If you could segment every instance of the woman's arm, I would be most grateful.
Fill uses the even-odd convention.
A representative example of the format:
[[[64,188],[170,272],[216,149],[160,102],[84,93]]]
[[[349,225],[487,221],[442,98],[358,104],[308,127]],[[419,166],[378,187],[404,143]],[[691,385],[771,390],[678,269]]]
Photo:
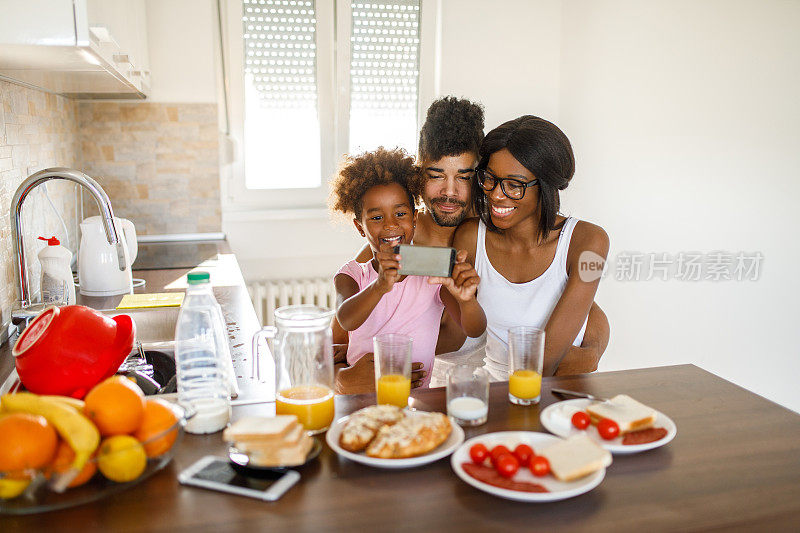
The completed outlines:
[[[589,312],[586,328],[582,344],[578,346],[571,346],[558,366],[555,375],[560,376],[587,373],[597,370],[599,362],[609,342],[610,332],[609,322],[604,312],[594,301]]]
[[[552,377],[579,332],[592,304],[600,280],[600,276],[581,276],[580,270],[581,254],[590,251],[605,262],[609,247],[609,237],[601,227],[582,221],[575,226],[567,258],[567,269],[568,279],[566,287],[552,313],[545,328],[546,336],[543,370],[543,375]]]

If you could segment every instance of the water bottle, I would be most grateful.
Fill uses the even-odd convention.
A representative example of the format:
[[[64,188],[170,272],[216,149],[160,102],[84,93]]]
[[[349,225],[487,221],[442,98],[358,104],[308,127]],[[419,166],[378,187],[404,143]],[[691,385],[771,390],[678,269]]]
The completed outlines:
[[[213,433],[225,428],[230,418],[229,361],[231,357],[226,337],[222,311],[214,297],[208,272],[193,272],[188,274],[188,288],[177,322],[175,340],[175,355],[177,371],[178,402],[197,413],[187,422],[186,431],[197,434]]]

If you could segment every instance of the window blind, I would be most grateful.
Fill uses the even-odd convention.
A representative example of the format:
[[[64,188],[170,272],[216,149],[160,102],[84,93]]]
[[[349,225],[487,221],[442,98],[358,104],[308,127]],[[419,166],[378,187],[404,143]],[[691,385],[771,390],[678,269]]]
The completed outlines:
[[[291,107],[317,107],[315,16],[315,0],[243,0],[243,28],[245,47],[245,74],[252,77],[252,84],[260,98],[262,107],[282,108]]]
[[[419,66],[419,18],[420,0],[395,0],[388,2],[375,3],[355,1],[351,2],[352,13],[350,107],[351,120],[350,143],[351,149],[368,149],[380,144],[388,146],[398,145],[413,149],[416,130]]]

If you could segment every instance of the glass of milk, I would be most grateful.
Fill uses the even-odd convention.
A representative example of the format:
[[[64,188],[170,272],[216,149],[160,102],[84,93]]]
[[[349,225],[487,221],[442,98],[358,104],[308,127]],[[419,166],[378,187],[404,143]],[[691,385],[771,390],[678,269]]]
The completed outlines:
[[[446,391],[448,416],[452,417],[460,426],[475,426],[483,424],[487,421],[488,415],[489,375],[484,369],[465,364],[458,364],[449,369],[447,373]]]

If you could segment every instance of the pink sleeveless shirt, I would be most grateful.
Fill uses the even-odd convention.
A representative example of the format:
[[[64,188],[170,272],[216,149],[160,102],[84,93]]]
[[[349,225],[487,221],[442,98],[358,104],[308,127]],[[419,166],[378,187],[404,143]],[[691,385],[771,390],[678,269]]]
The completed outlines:
[[[357,329],[349,332],[349,341],[347,355],[347,362],[352,365],[365,354],[373,351],[373,337],[380,333],[397,333],[409,335],[412,339],[412,362],[422,362],[427,374],[423,381],[422,388],[429,385],[442,312],[444,308],[439,292],[442,285],[428,283],[428,276],[407,276],[403,281],[395,283],[391,291],[383,296],[365,322]],[[379,276],[370,262],[360,263],[352,259],[338,270],[337,274],[346,274],[355,280],[360,292]]]

